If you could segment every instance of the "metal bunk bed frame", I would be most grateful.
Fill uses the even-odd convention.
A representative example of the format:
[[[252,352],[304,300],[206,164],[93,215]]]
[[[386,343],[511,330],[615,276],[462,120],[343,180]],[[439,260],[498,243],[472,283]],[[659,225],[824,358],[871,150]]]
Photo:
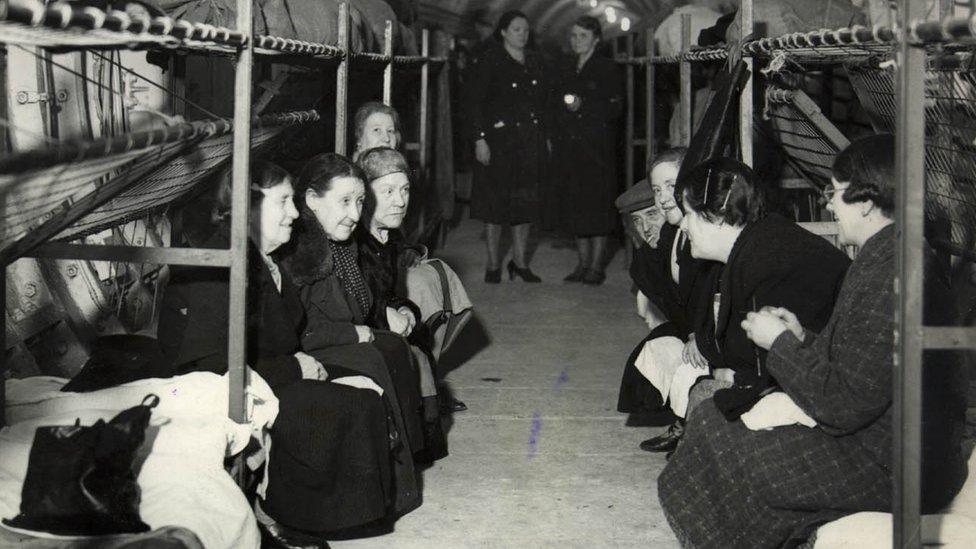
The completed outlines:
[[[0,0],[0,43],[8,31],[29,34],[40,46],[58,44],[60,38],[71,37],[77,50],[88,47],[143,48],[162,47],[233,56],[236,64],[232,156],[232,201],[231,244],[228,250],[127,246],[99,246],[45,241],[99,205],[92,201],[81,201],[70,208],[63,223],[46,231],[43,238],[21,239],[0,252],[0,295],[6,295],[6,267],[20,257],[99,260],[230,268],[230,287],[228,341],[229,417],[240,424],[246,421],[245,397],[247,384],[245,306],[247,275],[247,253],[252,113],[252,77],[255,55],[286,63],[296,59],[340,59],[336,66],[336,108],[335,151],[345,155],[347,148],[347,124],[349,63],[384,63],[383,100],[389,105],[392,99],[394,65],[419,66],[421,73],[419,153],[421,171],[426,168],[429,143],[429,72],[431,64],[444,64],[445,57],[430,57],[429,30],[422,29],[422,54],[418,56],[393,56],[392,21],[386,21],[383,54],[349,52],[350,15],[348,2],[340,5],[337,45],[317,44],[269,36],[252,36],[252,2],[245,0],[236,1],[238,28],[234,30],[162,17],[134,19],[119,11],[102,12],[91,8],[75,10],[63,3],[50,4],[41,13],[15,1]],[[0,355],[0,426],[4,425],[6,364],[4,356]],[[124,190],[125,185],[105,191],[99,188],[99,200],[109,200]],[[6,300],[0,302],[0,333],[6,333]],[[82,45],[78,45],[79,37],[94,36]]]
[[[976,13],[967,18],[950,17],[947,1],[940,2],[940,18],[936,21],[926,20],[926,3],[920,0],[898,0],[898,22],[892,27],[881,25],[816,31],[748,41],[737,47],[752,68],[752,57],[782,51],[798,55],[855,47],[863,52],[896,49],[895,93],[898,191],[896,196],[897,262],[894,282],[897,288],[893,394],[893,547],[918,549],[922,543],[921,533],[922,355],[925,350],[976,350],[976,327],[925,327],[923,320],[923,253],[926,191],[925,186],[925,73],[927,53],[923,46],[934,44],[972,44],[976,36]],[[617,58],[627,72],[626,156],[627,187],[634,183],[634,147],[644,147],[647,160],[653,159],[654,65],[680,63],[680,120],[683,144],[687,144],[691,131],[691,103],[690,62],[727,58],[728,50],[713,48],[692,50],[690,46],[690,16],[682,15],[682,54],[668,57],[654,57],[653,33],[648,30],[646,57],[633,57],[633,34],[626,35],[626,54]],[[645,140],[634,139],[634,67],[645,67],[647,112]],[[752,81],[750,77],[740,103],[742,156],[748,164],[752,162]],[[751,35],[753,23],[753,0],[743,0],[739,9],[743,11],[743,36]],[[824,223],[816,223],[816,232],[824,233]]]

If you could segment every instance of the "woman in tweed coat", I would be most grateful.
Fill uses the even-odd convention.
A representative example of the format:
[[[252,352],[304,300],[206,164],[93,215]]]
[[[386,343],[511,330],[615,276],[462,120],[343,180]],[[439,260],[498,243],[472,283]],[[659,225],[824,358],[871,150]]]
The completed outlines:
[[[700,405],[689,418],[686,437],[659,478],[659,495],[668,521],[685,547],[773,547],[797,545],[818,525],[860,511],[889,511],[891,507],[892,387],[894,236],[893,222],[894,140],[889,134],[858,140],[836,158],[832,184],[825,193],[838,220],[841,242],[860,246],[860,253],[848,272],[829,322],[819,335],[804,330],[793,313],[780,307],[749,314],[742,324],[752,341],[769,351],[766,366],[784,391],[765,397],[738,420],[729,423],[714,406]],[[965,403],[951,361],[934,365],[925,375],[926,406],[923,412],[923,511],[944,506],[960,488],[966,473],[959,445]],[[945,312],[946,285],[933,284],[926,296],[927,309]],[[927,281],[938,282],[938,277],[930,275]]]

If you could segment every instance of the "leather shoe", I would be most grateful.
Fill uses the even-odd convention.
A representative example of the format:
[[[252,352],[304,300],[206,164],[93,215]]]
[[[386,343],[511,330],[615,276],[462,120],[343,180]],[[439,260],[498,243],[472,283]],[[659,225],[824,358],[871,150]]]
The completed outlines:
[[[606,280],[606,275],[604,271],[600,271],[592,269],[586,269],[583,275],[582,274],[581,282],[586,285],[600,285]]]
[[[441,405],[441,411],[451,413],[455,412],[466,411],[468,408],[465,403],[459,400],[452,397],[444,400]]]
[[[652,452],[670,452],[676,449],[679,441],[683,434],[684,421],[679,419],[669,427],[668,431],[661,435],[644,441],[640,443],[640,448],[645,451]]]
[[[563,278],[563,281],[569,283],[575,283],[582,282],[585,270],[582,266],[577,266],[575,270],[567,276]]]
[[[261,545],[262,549],[329,549],[330,546],[326,540],[312,537],[306,534],[296,531],[277,523],[265,524],[259,521],[258,522],[262,542]]]

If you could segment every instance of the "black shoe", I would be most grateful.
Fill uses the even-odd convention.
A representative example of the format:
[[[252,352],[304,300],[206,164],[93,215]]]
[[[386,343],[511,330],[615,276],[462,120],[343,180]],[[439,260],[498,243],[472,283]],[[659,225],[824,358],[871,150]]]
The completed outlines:
[[[606,275],[604,271],[599,271],[591,269],[586,269],[581,279],[581,283],[588,285],[600,285],[606,280]]]
[[[501,269],[486,269],[484,281],[488,283],[496,284],[501,282]]]
[[[564,278],[563,281],[569,283],[575,283],[582,282],[585,269],[581,266],[577,266],[575,270]]]
[[[541,282],[541,278],[531,271],[528,267],[522,268],[515,265],[514,261],[510,260],[507,266],[510,281],[514,279],[517,274],[524,282],[535,283]]]
[[[277,523],[265,524],[259,521],[258,524],[261,535],[261,549],[329,549],[329,545],[326,540],[313,537],[303,533],[295,531]]]
[[[640,443],[640,449],[649,452],[670,452],[676,449],[677,445],[683,434],[684,422],[680,419],[674,422],[665,433],[659,436],[644,441]]]
[[[625,425],[629,427],[653,427],[668,426],[674,423],[678,418],[673,413],[669,407],[662,407],[655,410],[650,410],[634,412],[629,414],[627,419]]]
[[[465,411],[469,408],[461,401],[454,398],[445,399],[441,406],[441,411],[444,413],[451,413],[456,412]]]

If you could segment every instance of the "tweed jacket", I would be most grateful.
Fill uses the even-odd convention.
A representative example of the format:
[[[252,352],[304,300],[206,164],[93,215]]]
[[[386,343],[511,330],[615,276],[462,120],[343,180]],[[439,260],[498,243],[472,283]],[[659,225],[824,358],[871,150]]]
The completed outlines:
[[[894,225],[881,230],[867,241],[849,270],[831,318],[819,335],[809,332],[802,343],[790,332],[779,335],[770,350],[766,366],[780,385],[804,411],[818,422],[820,429],[832,435],[852,439],[878,464],[890,471],[892,446],[892,392],[895,295],[893,281],[895,264]],[[946,353],[926,353],[923,374],[923,474],[927,489],[923,496],[923,508],[940,503],[956,490],[965,473],[959,442],[965,413],[965,386],[961,365]],[[952,319],[952,304],[944,274],[939,272],[933,252],[926,248],[926,325],[944,324]]]

